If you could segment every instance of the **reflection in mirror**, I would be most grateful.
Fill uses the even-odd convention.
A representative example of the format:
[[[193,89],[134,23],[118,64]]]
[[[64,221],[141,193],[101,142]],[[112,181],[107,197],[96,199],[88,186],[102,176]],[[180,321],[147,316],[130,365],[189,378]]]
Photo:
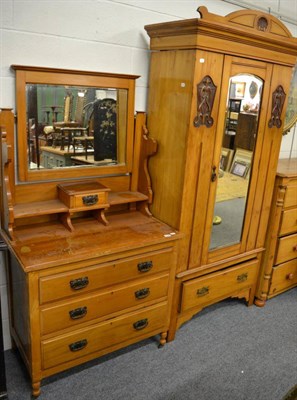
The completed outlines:
[[[125,164],[127,124],[128,90],[124,89],[86,87],[39,84],[26,84],[26,91],[28,143],[28,166],[29,170],[40,169],[48,169],[92,165],[100,166]]]
[[[256,139],[263,81],[255,76],[254,75],[237,75],[230,78],[229,83],[229,92],[226,105],[225,124],[221,152],[217,186],[215,207],[212,227],[210,249],[213,249],[239,243],[241,239],[243,225],[249,184],[249,179],[252,167],[253,153]]]

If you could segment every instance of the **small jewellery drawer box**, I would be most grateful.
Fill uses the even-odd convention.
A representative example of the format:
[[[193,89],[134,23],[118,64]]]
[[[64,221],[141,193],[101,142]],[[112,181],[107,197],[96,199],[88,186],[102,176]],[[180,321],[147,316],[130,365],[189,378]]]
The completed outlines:
[[[108,193],[110,190],[103,185],[99,183],[94,181],[88,182],[81,182],[65,184],[61,184],[57,185],[58,189],[58,197],[69,209],[77,211],[91,209],[105,208],[109,206],[108,201]]]

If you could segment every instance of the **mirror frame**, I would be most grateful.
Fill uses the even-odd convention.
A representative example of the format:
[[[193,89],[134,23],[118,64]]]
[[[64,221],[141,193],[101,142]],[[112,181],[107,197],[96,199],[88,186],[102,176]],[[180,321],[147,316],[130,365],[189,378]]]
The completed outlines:
[[[283,131],[283,135],[286,135],[290,130],[297,122],[297,107],[294,106],[297,104],[297,64],[296,64],[293,69],[292,77],[289,96],[288,101],[288,106],[285,118],[284,126]],[[289,112],[289,104],[292,103],[293,105],[293,113],[290,117]]]
[[[52,68],[15,65],[10,66],[16,71],[16,103],[17,125],[17,162],[18,180],[22,182],[47,181],[53,181],[61,179],[78,178],[131,173],[132,169],[133,153],[134,119],[135,81],[140,76],[134,75],[94,72]],[[85,166],[50,169],[44,169],[30,170],[28,166],[27,127],[27,123],[26,84],[42,84],[72,86],[78,86],[104,88],[127,89],[128,93],[127,113],[126,154],[126,163],[121,165],[99,166]]]

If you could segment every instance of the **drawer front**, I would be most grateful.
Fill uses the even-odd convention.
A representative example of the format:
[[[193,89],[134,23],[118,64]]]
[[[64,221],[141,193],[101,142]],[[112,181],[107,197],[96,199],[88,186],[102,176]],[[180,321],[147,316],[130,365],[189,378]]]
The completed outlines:
[[[279,239],[278,244],[278,248],[275,263],[277,265],[295,258],[297,258],[297,234],[294,234],[289,236]]]
[[[297,184],[296,180],[293,185],[287,187],[284,202],[284,207],[296,207],[297,205]]]
[[[75,327],[79,324],[133,307],[143,307],[146,303],[159,300],[166,300],[168,290],[169,274],[155,277],[147,280],[139,280],[123,285],[119,285],[92,295],[59,305],[46,307],[41,310],[41,330],[42,334],[47,334],[71,327]]]
[[[42,364],[45,369],[59,365],[101,350],[128,340],[137,339],[139,337],[149,337],[150,333],[160,329],[160,332],[168,329],[167,324],[167,303],[162,303],[156,306],[149,307],[140,311],[116,318],[107,321],[66,335],[42,342]]]
[[[282,214],[281,226],[280,227],[279,235],[284,235],[297,232],[297,208],[296,208],[289,210],[285,210]]]
[[[272,274],[271,283],[270,287],[269,294],[272,295],[289,288],[297,284],[297,260],[295,259],[280,265],[273,267]]]
[[[258,261],[252,261],[242,265],[208,275],[208,276],[195,279],[183,283],[182,301],[181,306],[181,312],[197,306],[202,306],[208,303],[211,304],[216,299],[229,297],[236,292],[254,285],[257,277],[257,269]]]
[[[95,194],[85,194],[75,195],[73,199],[73,208],[87,209],[91,208],[95,208],[101,205],[107,204],[108,202],[108,197],[107,199],[108,193],[106,192],[99,192]]]
[[[39,286],[40,294],[40,302],[41,304],[71,296],[78,296],[100,288],[106,287],[129,280],[142,277],[147,277],[153,274],[163,271],[167,271],[171,268],[174,261],[172,247],[161,251],[148,253],[113,263],[100,264],[70,272],[40,278]]]

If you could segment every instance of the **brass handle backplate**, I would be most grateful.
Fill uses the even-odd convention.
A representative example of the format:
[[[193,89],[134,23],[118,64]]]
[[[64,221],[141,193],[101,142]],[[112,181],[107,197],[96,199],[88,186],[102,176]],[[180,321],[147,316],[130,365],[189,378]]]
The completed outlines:
[[[88,343],[87,340],[88,339],[84,339],[73,343],[69,345],[69,349],[73,352],[79,351],[86,347],[87,343]]]
[[[97,195],[93,195],[83,196],[82,198],[83,204],[87,206],[91,206],[97,204],[98,202],[98,195],[96,194]]]
[[[146,318],[147,319],[143,319],[138,321],[133,324],[134,329],[136,330],[140,330],[146,328],[148,325],[148,319]]]
[[[209,293],[209,287],[203,287],[197,290],[197,295],[198,297],[203,296]]]
[[[150,293],[150,289],[148,288],[143,288],[141,289],[136,291],[135,294],[136,299],[142,299],[148,297]]]
[[[74,320],[82,318],[87,314],[87,306],[79,308],[69,311],[70,318]]]
[[[71,289],[75,290],[79,290],[84,288],[89,284],[89,280],[88,277],[84,277],[80,278],[77,279],[73,280],[72,280],[69,282]]]
[[[148,272],[153,266],[153,262],[151,261],[145,261],[147,262],[142,262],[137,265],[139,272]]]
[[[237,277],[237,282],[244,282],[246,281],[248,277],[248,273],[244,273],[238,276]]]

